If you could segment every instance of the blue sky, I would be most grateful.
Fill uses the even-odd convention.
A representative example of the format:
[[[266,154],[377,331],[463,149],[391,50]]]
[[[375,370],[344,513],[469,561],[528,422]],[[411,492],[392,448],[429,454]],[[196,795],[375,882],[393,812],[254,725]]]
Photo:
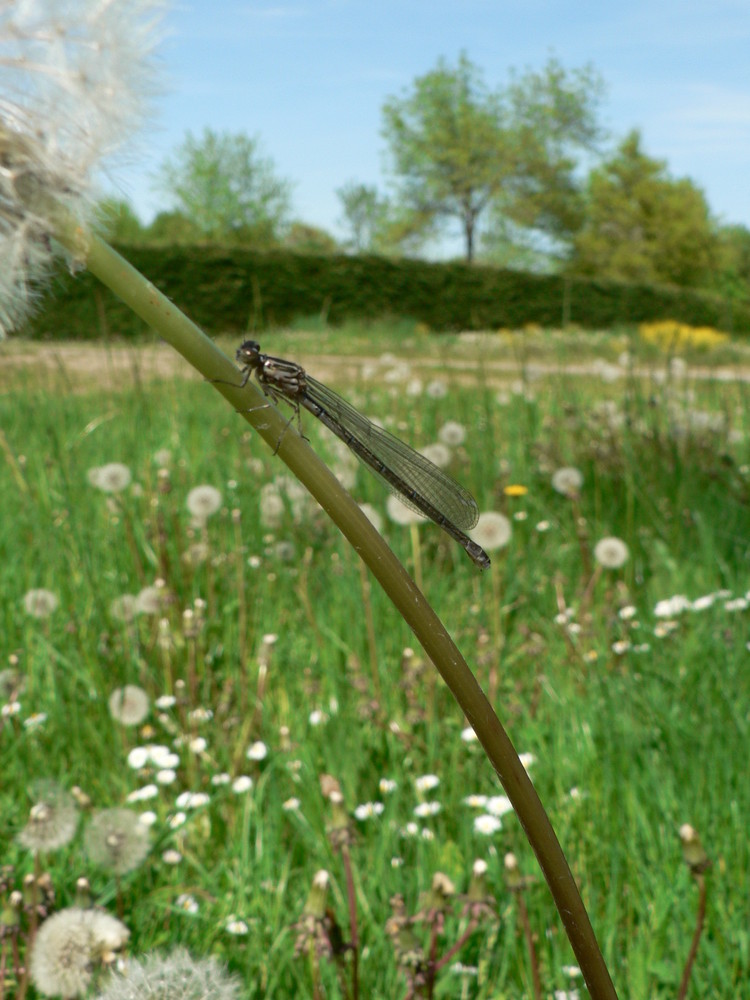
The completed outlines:
[[[184,0],[165,17],[166,37],[161,49],[166,91],[157,104],[155,121],[140,147],[140,156],[115,175],[120,193],[129,198],[145,221],[163,206],[150,180],[157,166],[189,130],[199,134],[205,126],[258,136],[263,153],[274,160],[278,173],[292,181],[294,216],[341,235],[336,188],[350,180],[386,187],[385,147],[380,135],[382,105],[386,97],[402,92],[415,78],[433,68],[441,55],[453,64],[463,49],[493,87],[507,82],[509,69],[540,69],[553,54],[568,70],[592,62],[607,84],[601,116],[614,141],[636,126],[641,129],[647,154],[667,161],[673,176],[688,176],[704,190],[713,211],[722,221],[750,224],[750,5],[747,0],[583,0],[254,0],[221,3]],[[460,240],[451,249],[460,253]]]

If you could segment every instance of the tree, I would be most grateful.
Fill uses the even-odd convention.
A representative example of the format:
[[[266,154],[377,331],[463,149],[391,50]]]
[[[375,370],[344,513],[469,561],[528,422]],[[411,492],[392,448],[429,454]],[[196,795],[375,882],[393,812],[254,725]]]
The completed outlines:
[[[239,133],[215,132],[207,127],[199,139],[188,132],[182,145],[162,164],[156,179],[156,186],[169,200],[172,206],[192,223],[204,239],[249,243],[268,244],[278,240],[288,217],[290,205],[290,184],[276,176],[274,162],[260,156],[258,140]]]
[[[335,191],[341,203],[343,216],[340,222],[348,231],[347,246],[356,253],[371,252],[377,248],[379,232],[383,224],[387,211],[387,204],[379,197],[376,187],[350,181]]]
[[[482,214],[491,206],[506,234],[508,221],[518,228],[539,230],[556,239],[568,238],[581,222],[577,153],[595,148],[601,132],[595,116],[602,89],[600,78],[590,67],[568,73],[552,58],[541,72],[512,76],[509,87],[492,92],[486,86],[480,72],[463,53],[455,69],[440,60],[436,69],[417,80],[405,95],[385,101],[383,134],[388,144],[400,201],[424,220],[460,219],[468,261],[474,257],[477,228]]]
[[[383,135],[389,146],[395,175],[400,179],[400,200],[419,217],[427,219],[457,217],[462,225],[467,261],[473,259],[476,226],[480,215],[499,191],[509,166],[503,150],[503,115],[498,97],[487,90],[477,69],[463,53],[456,69],[451,69],[441,58],[436,69],[415,80],[412,91],[400,98],[389,98],[383,106]]]
[[[688,178],[674,179],[668,175],[665,162],[648,157],[642,150],[640,133],[634,129],[622,142],[612,158],[590,173],[587,186],[585,222],[575,241],[571,269],[579,273],[625,280],[654,281],[686,286],[709,284],[717,259],[717,241],[705,196]]]
[[[717,231],[718,247],[718,263],[716,279],[716,291],[732,299],[746,302],[750,301],[750,229],[742,225],[723,225]]]
[[[106,197],[98,202],[96,206],[96,216],[100,221],[108,239],[114,242],[127,243],[136,243],[142,241],[144,237],[144,229],[141,222],[131,204],[126,200],[113,197]]]

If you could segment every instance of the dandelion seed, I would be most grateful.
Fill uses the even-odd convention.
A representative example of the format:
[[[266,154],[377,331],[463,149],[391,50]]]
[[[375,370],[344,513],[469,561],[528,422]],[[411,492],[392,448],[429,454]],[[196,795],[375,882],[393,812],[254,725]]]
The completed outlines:
[[[59,601],[56,595],[52,592],[42,588],[29,590],[24,596],[23,601],[26,612],[33,617],[41,619],[48,617],[58,608]]]
[[[621,539],[612,536],[601,539],[596,545],[594,549],[594,556],[596,560],[603,568],[610,569],[616,569],[621,567],[629,558],[629,551],[627,546]]]
[[[88,470],[87,477],[90,484],[101,491],[110,494],[117,494],[123,492],[130,484],[132,480],[132,473],[129,467],[121,463],[113,462],[99,467],[95,467]]]
[[[553,474],[551,482],[554,490],[561,494],[570,497],[577,496],[580,492],[583,482],[583,476],[580,470],[574,467],[564,467],[559,469]]]
[[[149,709],[149,699],[147,693],[141,688],[135,685],[127,685],[123,687],[114,689],[111,694],[108,703],[109,712],[114,720],[127,727],[139,725],[147,717]]]
[[[235,977],[230,975],[216,958],[193,959],[186,950],[179,948],[166,955],[154,953],[137,960],[129,959],[121,971],[112,976],[99,994],[97,1000],[173,1000],[238,1000],[241,994],[241,982]]]
[[[71,841],[76,831],[78,823],[78,813],[73,796],[52,781],[40,780],[31,786],[30,793],[32,804],[26,826],[17,835],[18,842],[24,847],[35,852],[51,851],[60,848]]]
[[[40,927],[31,952],[30,975],[38,990],[46,996],[60,996],[71,998],[83,994],[90,984],[96,966],[111,962],[112,954],[125,944],[129,936],[128,928],[118,920],[102,911],[70,907],[61,910],[46,919]]]
[[[221,508],[222,500],[222,493],[212,485],[204,484],[191,489],[186,499],[186,505],[189,512],[198,522],[203,523]]]
[[[89,856],[94,863],[116,874],[121,875],[138,867],[148,854],[150,847],[150,837],[148,828],[142,825],[137,814],[125,808],[113,808],[100,811],[93,816],[85,832],[84,839]]]
[[[507,545],[510,540],[512,532],[511,523],[508,518],[499,512],[489,511],[481,514],[474,529],[469,532],[469,536],[483,548],[488,551],[496,550]]]

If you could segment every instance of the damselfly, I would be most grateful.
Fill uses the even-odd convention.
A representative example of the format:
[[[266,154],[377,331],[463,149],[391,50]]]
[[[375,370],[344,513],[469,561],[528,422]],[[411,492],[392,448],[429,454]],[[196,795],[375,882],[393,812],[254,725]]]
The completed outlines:
[[[465,533],[477,523],[479,512],[475,498],[451,477],[428,459],[382,428],[374,424],[334,392],[310,376],[301,366],[286,360],[261,353],[259,343],[248,339],[237,349],[236,358],[243,371],[242,387],[254,373],[263,393],[274,402],[283,400],[292,406],[298,418],[300,407],[307,409],[348,446],[406,505],[434,521],[463,547],[474,562],[482,568],[490,567],[490,559],[484,550]]]

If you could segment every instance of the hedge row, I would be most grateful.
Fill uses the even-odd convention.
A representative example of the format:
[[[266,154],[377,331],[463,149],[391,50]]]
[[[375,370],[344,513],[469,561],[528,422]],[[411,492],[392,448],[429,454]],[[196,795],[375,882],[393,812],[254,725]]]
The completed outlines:
[[[459,263],[433,263],[366,256],[307,256],[284,251],[263,253],[246,250],[199,247],[130,247],[121,248],[127,258],[208,333],[240,332],[288,323],[298,316],[325,315],[333,324],[349,318],[407,317],[424,323],[434,330],[520,328],[529,323],[555,327],[571,323],[592,329],[666,318],[741,333],[750,333],[750,310],[731,305],[716,297],[681,289],[527,273]],[[60,277],[28,331],[31,336],[49,338],[96,338],[105,333],[128,337],[144,333],[144,324],[88,274]]]

